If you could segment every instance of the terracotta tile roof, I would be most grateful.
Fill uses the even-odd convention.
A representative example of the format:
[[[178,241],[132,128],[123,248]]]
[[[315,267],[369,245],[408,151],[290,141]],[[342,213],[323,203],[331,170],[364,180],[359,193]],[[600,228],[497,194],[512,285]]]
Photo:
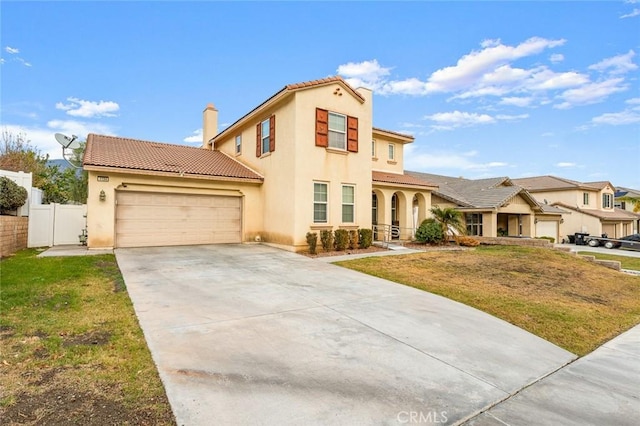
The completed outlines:
[[[617,208],[612,211],[605,211],[593,209],[582,209],[559,202],[556,202],[551,205],[592,216],[598,218],[605,221],[624,221],[637,220],[640,216],[631,212]]]
[[[396,184],[408,185],[425,187],[436,188],[438,186],[423,179],[405,174],[399,174],[376,171],[372,171],[372,180],[375,182],[380,182]]]
[[[254,180],[263,180],[262,176],[221,152],[179,145],[138,140],[119,137],[91,134],[87,137],[87,144],[83,162],[83,166],[94,166],[144,171],[179,173],[190,175]]]
[[[366,100],[348,84],[342,77],[338,76],[332,76],[326,78],[292,84],[287,85],[283,90],[287,90],[292,91],[302,89],[334,83],[336,82],[344,84],[350,91],[354,96],[358,98],[363,102]]]

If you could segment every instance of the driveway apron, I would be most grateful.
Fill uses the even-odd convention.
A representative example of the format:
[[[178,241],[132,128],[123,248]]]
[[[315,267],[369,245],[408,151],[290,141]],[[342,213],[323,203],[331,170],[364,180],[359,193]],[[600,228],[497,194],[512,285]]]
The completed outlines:
[[[284,425],[315,424],[391,424],[424,423],[454,424],[468,419],[575,359],[574,355],[519,328],[477,310],[442,297],[264,245],[215,245],[205,246],[117,249],[115,253],[141,326],[179,425],[244,424]]]

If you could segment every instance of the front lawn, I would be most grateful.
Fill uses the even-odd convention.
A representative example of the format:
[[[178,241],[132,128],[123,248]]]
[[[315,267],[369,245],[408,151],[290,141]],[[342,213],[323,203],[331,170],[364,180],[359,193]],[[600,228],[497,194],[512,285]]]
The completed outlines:
[[[566,253],[549,249],[512,246],[482,246],[472,250],[458,251],[438,251],[398,256],[374,257],[338,262],[342,266],[431,292],[477,308],[531,332],[578,355],[584,355],[610,339],[640,322],[640,278],[618,272]]]
[[[25,250],[0,262],[0,346],[0,415],[3,424],[73,424],[92,425],[115,424],[175,424],[167,398],[146,344],[113,255],[36,258],[37,250]]]

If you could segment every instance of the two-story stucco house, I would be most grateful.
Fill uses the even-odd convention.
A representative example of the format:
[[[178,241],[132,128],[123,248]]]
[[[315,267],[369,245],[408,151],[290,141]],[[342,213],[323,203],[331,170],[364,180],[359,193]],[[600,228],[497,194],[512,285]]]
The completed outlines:
[[[540,202],[547,203],[571,213],[563,216],[562,234],[587,233],[593,235],[607,234],[609,238],[617,238],[631,234],[633,230],[634,214],[614,207],[614,201],[615,187],[609,182],[592,182],[584,183],[553,176],[538,176],[529,178],[513,179],[514,183],[526,189]]]
[[[640,209],[638,209],[636,203],[629,201],[629,198],[640,199],[640,190],[629,188],[617,186],[616,189],[614,201],[614,206],[621,209],[636,215],[636,218],[633,225],[633,233],[637,233],[640,232]]]
[[[203,112],[203,146],[198,148],[90,134],[88,138],[83,165],[89,173],[89,189],[87,222],[90,248],[222,243],[262,241],[294,251],[306,248],[306,233],[324,230],[371,228],[373,224],[394,224],[401,230],[395,237],[408,238],[413,232],[413,225],[427,217],[435,185],[426,180],[405,174],[403,167],[403,147],[414,139],[410,136],[372,127],[372,92],[367,89],[354,89],[339,76],[286,86],[225,129],[218,133],[218,110],[209,104]]]

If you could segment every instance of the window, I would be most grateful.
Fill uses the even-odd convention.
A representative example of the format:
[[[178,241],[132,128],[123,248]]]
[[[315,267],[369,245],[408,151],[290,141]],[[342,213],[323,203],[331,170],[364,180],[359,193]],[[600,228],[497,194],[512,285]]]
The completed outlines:
[[[372,150],[371,152],[372,158],[376,158],[376,142],[374,139],[372,142]]]
[[[329,134],[328,132],[329,140],[329,147],[344,150],[346,150],[346,116],[339,114],[329,112]]]
[[[331,148],[353,152],[358,152],[358,118],[337,113],[318,108],[316,108],[316,130],[315,145],[319,147]]]
[[[603,208],[612,208],[613,201],[613,197],[612,194],[605,193],[604,195],[603,193],[602,205],[603,203]]]
[[[483,236],[483,230],[482,219],[483,215],[478,213],[473,213],[471,214],[466,214],[465,216],[466,220],[467,234],[475,236]]]
[[[327,223],[327,211],[328,189],[326,183],[322,183],[314,182],[314,223]]]
[[[235,139],[235,152],[236,154],[240,154],[241,152],[241,143],[242,139],[241,135],[237,135]]]
[[[355,196],[355,187],[351,185],[342,185],[342,223],[354,223]]]
[[[394,161],[395,159],[395,145],[393,144],[389,144],[388,147],[388,157],[389,161]]]
[[[269,120],[266,120],[261,123],[261,154],[265,154],[265,153],[269,152],[270,138],[269,139],[270,134],[269,129]]]
[[[272,116],[256,125],[256,157],[260,157],[265,154],[275,151],[275,115]]]
[[[589,193],[585,192],[583,194],[583,205],[589,205]]]

